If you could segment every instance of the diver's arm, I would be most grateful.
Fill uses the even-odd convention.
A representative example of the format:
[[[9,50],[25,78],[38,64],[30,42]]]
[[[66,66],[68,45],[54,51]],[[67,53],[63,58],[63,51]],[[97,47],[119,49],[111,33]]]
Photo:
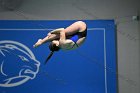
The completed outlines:
[[[66,36],[65,31],[61,31],[63,32],[60,32],[60,37],[59,42],[62,49],[68,49],[72,46],[70,45],[73,45],[73,42],[70,40],[66,39]]]
[[[60,33],[60,37],[59,41],[60,45],[64,45],[64,44],[66,40],[66,36],[65,31],[61,31]]]
[[[58,34],[63,30],[65,29],[63,28],[60,28],[56,29],[50,32],[52,34]]]
[[[61,31],[60,33],[60,37],[59,41],[62,42],[60,41],[65,41],[66,40],[66,36],[65,31]]]
[[[60,29],[56,29],[48,33],[46,37],[42,39],[39,39],[33,46],[33,47],[37,47],[43,44],[44,43],[54,40],[55,38],[59,38],[58,34],[60,34],[60,32],[61,32],[65,29],[63,28],[58,28]]]

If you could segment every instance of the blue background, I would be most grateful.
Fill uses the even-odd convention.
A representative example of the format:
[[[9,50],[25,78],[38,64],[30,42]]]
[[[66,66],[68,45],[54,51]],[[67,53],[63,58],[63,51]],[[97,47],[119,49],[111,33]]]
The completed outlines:
[[[39,60],[41,64],[40,67],[39,72],[36,77],[36,78],[25,83],[19,86],[8,88],[0,87],[0,93],[29,93],[27,92],[34,93],[117,93],[117,86],[116,63],[116,34],[115,29],[114,20],[85,20],[83,21],[87,24],[88,32],[87,38],[85,42],[82,46],[75,50],[67,51],[60,51],[54,54],[47,64],[48,65],[44,65],[44,62],[50,51],[49,51],[48,47],[48,43],[45,44],[35,49],[32,47],[35,42],[40,38],[41,38],[45,37],[50,30],[46,30],[48,29],[65,28],[77,20],[63,20],[52,21],[47,20],[43,21],[41,20],[31,21],[33,20],[27,21],[1,20],[0,23],[0,29],[45,29],[43,30],[21,30],[17,31],[11,30],[5,30],[7,31],[0,30],[0,40],[12,40],[17,41],[27,46],[31,49],[35,56],[37,60]],[[106,68],[107,74],[106,78],[107,82],[105,87],[105,70]],[[105,30],[105,34],[103,29],[95,29],[96,28],[104,28]],[[106,62],[107,67],[105,68],[105,59],[107,63]],[[89,29],[94,28],[94,30]],[[105,53],[106,55],[106,60],[105,57]],[[103,49],[105,48],[106,50]]]

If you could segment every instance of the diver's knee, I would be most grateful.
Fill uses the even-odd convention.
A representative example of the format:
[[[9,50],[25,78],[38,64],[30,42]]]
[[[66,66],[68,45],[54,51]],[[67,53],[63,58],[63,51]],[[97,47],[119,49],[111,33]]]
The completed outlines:
[[[79,26],[86,27],[86,23],[82,21],[77,21],[77,23]]]
[[[81,21],[77,21],[78,24],[85,24],[85,22]]]

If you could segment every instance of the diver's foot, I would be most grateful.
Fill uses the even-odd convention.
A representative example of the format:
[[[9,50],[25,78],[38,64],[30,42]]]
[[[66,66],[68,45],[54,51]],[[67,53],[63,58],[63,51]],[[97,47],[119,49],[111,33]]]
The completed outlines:
[[[42,43],[42,39],[40,39],[32,46],[35,48],[41,45]]]

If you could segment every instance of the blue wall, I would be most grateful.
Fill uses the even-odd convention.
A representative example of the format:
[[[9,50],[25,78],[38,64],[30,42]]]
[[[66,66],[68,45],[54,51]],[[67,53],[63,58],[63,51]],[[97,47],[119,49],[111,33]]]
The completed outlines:
[[[117,89],[116,61],[116,37],[114,21],[112,20],[85,20],[88,28],[88,33],[87,38],[84,44],[75,50],[69,51],[60,51],[54,54],[53,56],[45,66],[44,62],[50,51],[49,51],[48,47],[48,43],[45,44],[37,48],[32,47],[35,42],[40,38],[45,37],[50,30],[63,27],[65,28],[77,20],[69,21],[71,20],[61,21],[62,20],[54,21],[8,21],[4,20],[0,22],[0,41],[1,51],[0,59],[1,63],[0,86],[0,92],[11,93],[28,93],[26,92],[35,93],[116,93]],[[12,77],[19,76],[19,73],[21,73],[20,76],[25,76],[23,77],[14,79],[10,81],[5,80]],[[25,73],[25,69],[29,69],[35,73]],[[21,81],[26,79],[26,82],[20,84],[16,84]],[[6,45],[13,45],[12,48],[6,47]],[[13,49],[16,45],[17,49]],[[31,56],[32,53],[35,57]],[[31,53],[28,53],[30,49]],[[18,55],[23,55],[21,56]]]

